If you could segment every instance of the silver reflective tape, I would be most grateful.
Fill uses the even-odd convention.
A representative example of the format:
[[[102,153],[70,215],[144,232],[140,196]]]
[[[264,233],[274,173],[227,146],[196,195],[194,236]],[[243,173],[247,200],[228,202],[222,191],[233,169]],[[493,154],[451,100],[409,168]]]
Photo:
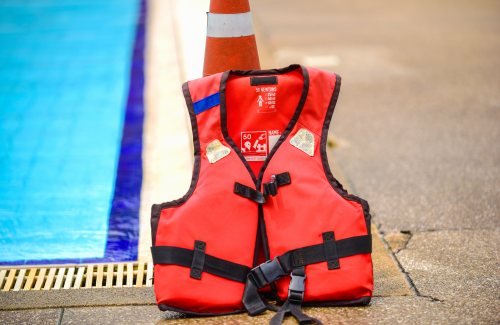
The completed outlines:
[[[246,36],[254,35],[253,22],[252,24],[251,11],[246,13],[236,14],[220,14],[208,13],[208,19],[207,36],[217,38],[226,38]]]

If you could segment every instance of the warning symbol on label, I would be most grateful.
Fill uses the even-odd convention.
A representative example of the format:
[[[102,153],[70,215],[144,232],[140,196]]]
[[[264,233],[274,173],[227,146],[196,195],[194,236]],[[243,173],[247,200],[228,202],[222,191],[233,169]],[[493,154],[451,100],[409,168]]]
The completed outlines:
[[[241,151],[243,155],[247,161],[263,161],[266,159],[268,150],[268,144],[266,131],[251,131],[247,132],[241,132]]]
[[[263,100],[261,95],[259,95],[259,97],[257,101],[258,101],[259,107],[262,107],[262,104],[264,100]]]

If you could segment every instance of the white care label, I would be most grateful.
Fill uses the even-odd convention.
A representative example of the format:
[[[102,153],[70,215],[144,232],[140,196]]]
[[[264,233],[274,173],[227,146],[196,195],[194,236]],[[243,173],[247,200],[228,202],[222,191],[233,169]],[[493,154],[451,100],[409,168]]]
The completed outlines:
[[[240,148],[243,155],[247,161],[265,161],[269,153],[280,138],[281,134],[280,130],[271,130],[267,131],[251,131],[241,132],[241,144]]]
[[[256,99],[255,104],[257,108],[257,113],[272,113],[276,112],[276,98],[277,86],[271,87],[256,87]]]

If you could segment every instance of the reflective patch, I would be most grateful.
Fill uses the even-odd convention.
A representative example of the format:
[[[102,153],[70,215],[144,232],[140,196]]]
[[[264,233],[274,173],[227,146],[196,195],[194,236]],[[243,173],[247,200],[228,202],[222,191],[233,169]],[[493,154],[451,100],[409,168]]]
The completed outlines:
[[[208,13],[207,32],[207,37],[220,38],[230,38],[254,35],[254,31],[252,19],[250,11],[245,13],[229,14],[222,14]]]
[[[210,143],[207,147],[207,157],[210,163],[214,163],[228,155],[231,151],[231,150],[223,145],[222,144],[218,139],[216,139]]]
[[[305,129],[300,129],[296,134],[290,141],[291,144],[297,148],[303,151],[309,155],[312,156],[314,155],[314,136],[312,133]]]

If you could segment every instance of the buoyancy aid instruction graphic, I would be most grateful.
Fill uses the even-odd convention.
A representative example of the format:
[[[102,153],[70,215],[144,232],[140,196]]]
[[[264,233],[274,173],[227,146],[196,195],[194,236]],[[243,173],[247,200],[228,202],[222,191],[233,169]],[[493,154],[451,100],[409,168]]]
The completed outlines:
[[[247,161],[263,161],[266,159],[268,151],[266,150],[268,149],[267,132],[265,131],[253,131],[249,132],[241,132],[241,151],[243,155]]]
[[[282,132],[278,130],[270,130],[268,131],[253,131],[241,132],[241,144],[240,148],[243,155],[247,161],[264,161],[280,137]]]

